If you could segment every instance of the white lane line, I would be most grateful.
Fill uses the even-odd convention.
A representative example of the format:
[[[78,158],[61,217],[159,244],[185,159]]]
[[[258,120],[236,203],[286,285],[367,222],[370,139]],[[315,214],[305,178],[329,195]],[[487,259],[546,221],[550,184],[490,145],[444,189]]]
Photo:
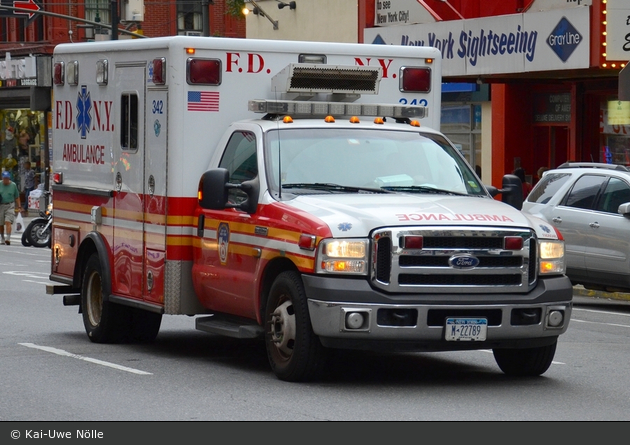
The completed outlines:
[[[152,375],[152,373],[147,372],[132,368],[127,367],[112,363],[88,357],[82,356],[65,351],[60,349],[44,346],[37,345],[32,343],[18,343],[23,346],[48,352],[63,356],[69,357],[105,366],[113,368],[119,370],[129,372],[140,375]]]
[[[603,325],[610,326],[619,327],[630,328],[630,325],[617,324],[613,323],[607,323],[590,321],[571,318],[571,322],[587,323]]]
[[[591,309],[577,308],[573,307],[572,311],[580,311],[596,313],[602,314],[613,315],[623,316],[630,317],[630,314],[628,314],[620,312],[612,312],[596,310]]]

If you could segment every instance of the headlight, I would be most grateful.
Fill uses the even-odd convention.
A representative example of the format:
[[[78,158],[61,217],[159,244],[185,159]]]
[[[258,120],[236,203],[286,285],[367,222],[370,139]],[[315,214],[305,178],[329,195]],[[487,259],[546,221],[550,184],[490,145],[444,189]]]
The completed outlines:
[[[548,275],[551,274],[565,274],[565,262],[564,241],[560,240],[549,241],[545,240],[546,241],[539,241],[539,256],[540,260],[539,265],[539,273]]]
[[[365,239],[328,239],[322,241],[319,246],[317,261],[317,273],[333,273],[366,275],[367,271],[369,246],[369,240]]]

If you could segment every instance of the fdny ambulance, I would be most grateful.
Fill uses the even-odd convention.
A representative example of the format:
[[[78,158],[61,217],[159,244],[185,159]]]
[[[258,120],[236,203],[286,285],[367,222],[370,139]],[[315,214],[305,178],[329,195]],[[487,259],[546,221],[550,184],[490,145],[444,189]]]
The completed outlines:
[[[319,377],[331,348],[400,351],[444,351],[491,349],[501,371],[513,375],[540,375],[550,367],[559,337],[568,327],[572,306],[572,286],[565,273],[564,242],[554,226],[520,212],[520,183],[507,174],[501,189],[483,185],[457,149],[438,131],[440,114],[441,56],[434,48],[177,36],[171,37],[58,45],[53,60],[52,193],[55,201],[52,236],[49,294],[63,295],[64,305],[77,305],[91,342],[152,341],[157,336],[163,315],[194,315],[197,329],[230,337],[264,339],[271,368],[282,381],[303,381]]]

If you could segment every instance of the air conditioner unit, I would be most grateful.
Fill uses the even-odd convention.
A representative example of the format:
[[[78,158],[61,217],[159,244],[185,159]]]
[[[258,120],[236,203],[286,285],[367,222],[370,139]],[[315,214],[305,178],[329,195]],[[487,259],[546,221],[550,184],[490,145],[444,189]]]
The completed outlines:
[[[187,36],[202,36],[202,32],[200,31],[186,31],[185,34]]]

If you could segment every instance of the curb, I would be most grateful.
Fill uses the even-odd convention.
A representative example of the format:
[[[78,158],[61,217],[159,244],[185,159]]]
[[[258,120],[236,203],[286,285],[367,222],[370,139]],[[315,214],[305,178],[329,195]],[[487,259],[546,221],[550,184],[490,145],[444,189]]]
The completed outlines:
[[[589,290],[580,285],[573,286],[573,295],[576,296],[604,299],[630,302],[630,293],[618,292],[606,292],[593,290]]]

